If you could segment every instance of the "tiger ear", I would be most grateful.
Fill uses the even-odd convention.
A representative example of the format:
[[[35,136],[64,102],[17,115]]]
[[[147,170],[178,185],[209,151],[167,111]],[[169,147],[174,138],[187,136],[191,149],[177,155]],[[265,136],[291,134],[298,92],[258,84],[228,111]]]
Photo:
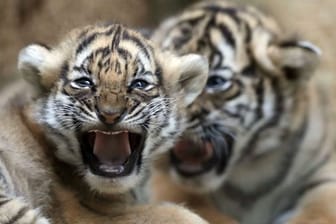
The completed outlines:
[[[315,70],[318,64],[321,53],[320,49],[311,43],[306,41],[287,41],[276,45],[272,45],[268,48],[267,52],[270,59],[274,67],[283,74],[285,75],[288,80],[304,80],[308,79]]]
[[[206,58],[202,56],[195,54],[190,54],[179,57],[170,55],[166,60],[169,72],[165,75],[166,82],[170,83],[170,89],[173,89],[179,93],[178,97],[182,97],[182,99],[186,106],[192,103],[196,98],[202,91],[206,83],[208,75],[209,69],[208,62]]]
[[[50,58],[51,54],[50,50],[48,47],[38,44],[31,44],[20,51],[18,58],[18,69],[21,74],[22,74],[23,78],[36,87],[40,89],[46,88],[43,75],[44,74],[43,70],[43,66],[44,66],[46,61]]]

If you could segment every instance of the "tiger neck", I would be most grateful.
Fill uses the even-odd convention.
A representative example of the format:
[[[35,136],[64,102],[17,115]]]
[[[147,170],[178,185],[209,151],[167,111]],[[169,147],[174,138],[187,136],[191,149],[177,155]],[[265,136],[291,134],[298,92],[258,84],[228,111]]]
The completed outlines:
[[[282,116],[279,122],[272,133],[278,128],[285,127],[286,132],[281,133],[286,137],[281,138],[276,147],[266,151],[262,154],[255,157],[251,157],[241,162],[229,171],[227,180],[220,190],[212,195],[215,201],[220,198],[221,201],[216,201],[220,208],[241,220],[243,224],[245,220],[249,220],[248,223],[256,223],[261,224],[259,220],[264,220],[268,223],[285,210],[292,206],[307,186],[313,182],[315,173],[321,168],[326,161],[330,146],[324,146],[327,130],[324,111],[321,108],[326,105],[319,105],[319,101],[317,91],[314,87],[310,87],[305,90],[306,97],[302,97],[302,92],[298,92],[297,99],[295,102],[284,108]],[[255,148],[264,143],[263,139],[259,138]],[[263,215],[269,213],[269,219]],[[292,130],[291,125],[297,127]]]
[[[54,164],[54,168],[58,179],[59,187],[71,194],[80,204],[82,206],[92,212],[99,214],[111,216],[118,215],[131,205],[133,205],[146,202],[147,198],[144,196],[148,195],[145,192],[146,187],[145,184],[140,184],[135,188],[123,193],[109,194],[104,194],[92,191],[86,182],[77,174],[75,169],[70,165],[56,159],[55,158]]]

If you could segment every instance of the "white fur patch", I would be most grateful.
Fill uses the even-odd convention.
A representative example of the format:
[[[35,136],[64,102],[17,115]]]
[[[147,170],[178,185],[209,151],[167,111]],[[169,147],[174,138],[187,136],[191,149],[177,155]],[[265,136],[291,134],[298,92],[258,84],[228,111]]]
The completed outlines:
[[[34,67],[38,69],[42,64],[49,53],[49,50],[41,46],[37,45],[29,45],[29,46],[21,50],[19,54],[18,61],[18,66],[19,70],[25,69],[26,66]]]
[[[299,40],[298,45],[304,48],[308,48],[309,49],[315,53],[319,56],[323,55],[322,54],[322,50],[320,48],[308,41],[300,41]]]

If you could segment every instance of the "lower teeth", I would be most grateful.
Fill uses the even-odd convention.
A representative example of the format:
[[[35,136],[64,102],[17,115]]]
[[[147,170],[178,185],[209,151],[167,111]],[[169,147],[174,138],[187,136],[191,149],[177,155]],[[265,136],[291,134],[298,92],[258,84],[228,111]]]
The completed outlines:
[[[100,169],[106,171],[104,172],[112,173],[116,173],[118,174],[123,172],[124,171],[124,167],[120,165],[121,166],[112,166],[104,165],[100,165],[99,167]]]

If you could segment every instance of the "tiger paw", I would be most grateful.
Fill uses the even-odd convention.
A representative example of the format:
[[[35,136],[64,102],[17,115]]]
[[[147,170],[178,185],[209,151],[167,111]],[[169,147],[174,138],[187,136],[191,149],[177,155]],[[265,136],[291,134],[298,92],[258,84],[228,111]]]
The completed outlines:
[[[17,198],[11,199],[7,198],[0,201],[0,223],[22,224],[50,224],[50,223],[46,218],[42,217],[38,209],[32,209],[21,198]]]
[[[195,213],[182,206],[170,203],[163,203],[165,204],[155,205],[153,204],[149,205],[145,205],[134,207],[129,208],[124,214],[125,215],[118,216],[118,219],[113,220],[115,224],[135,223],[140,224],[199,224],[209,224],[207,222]]]

